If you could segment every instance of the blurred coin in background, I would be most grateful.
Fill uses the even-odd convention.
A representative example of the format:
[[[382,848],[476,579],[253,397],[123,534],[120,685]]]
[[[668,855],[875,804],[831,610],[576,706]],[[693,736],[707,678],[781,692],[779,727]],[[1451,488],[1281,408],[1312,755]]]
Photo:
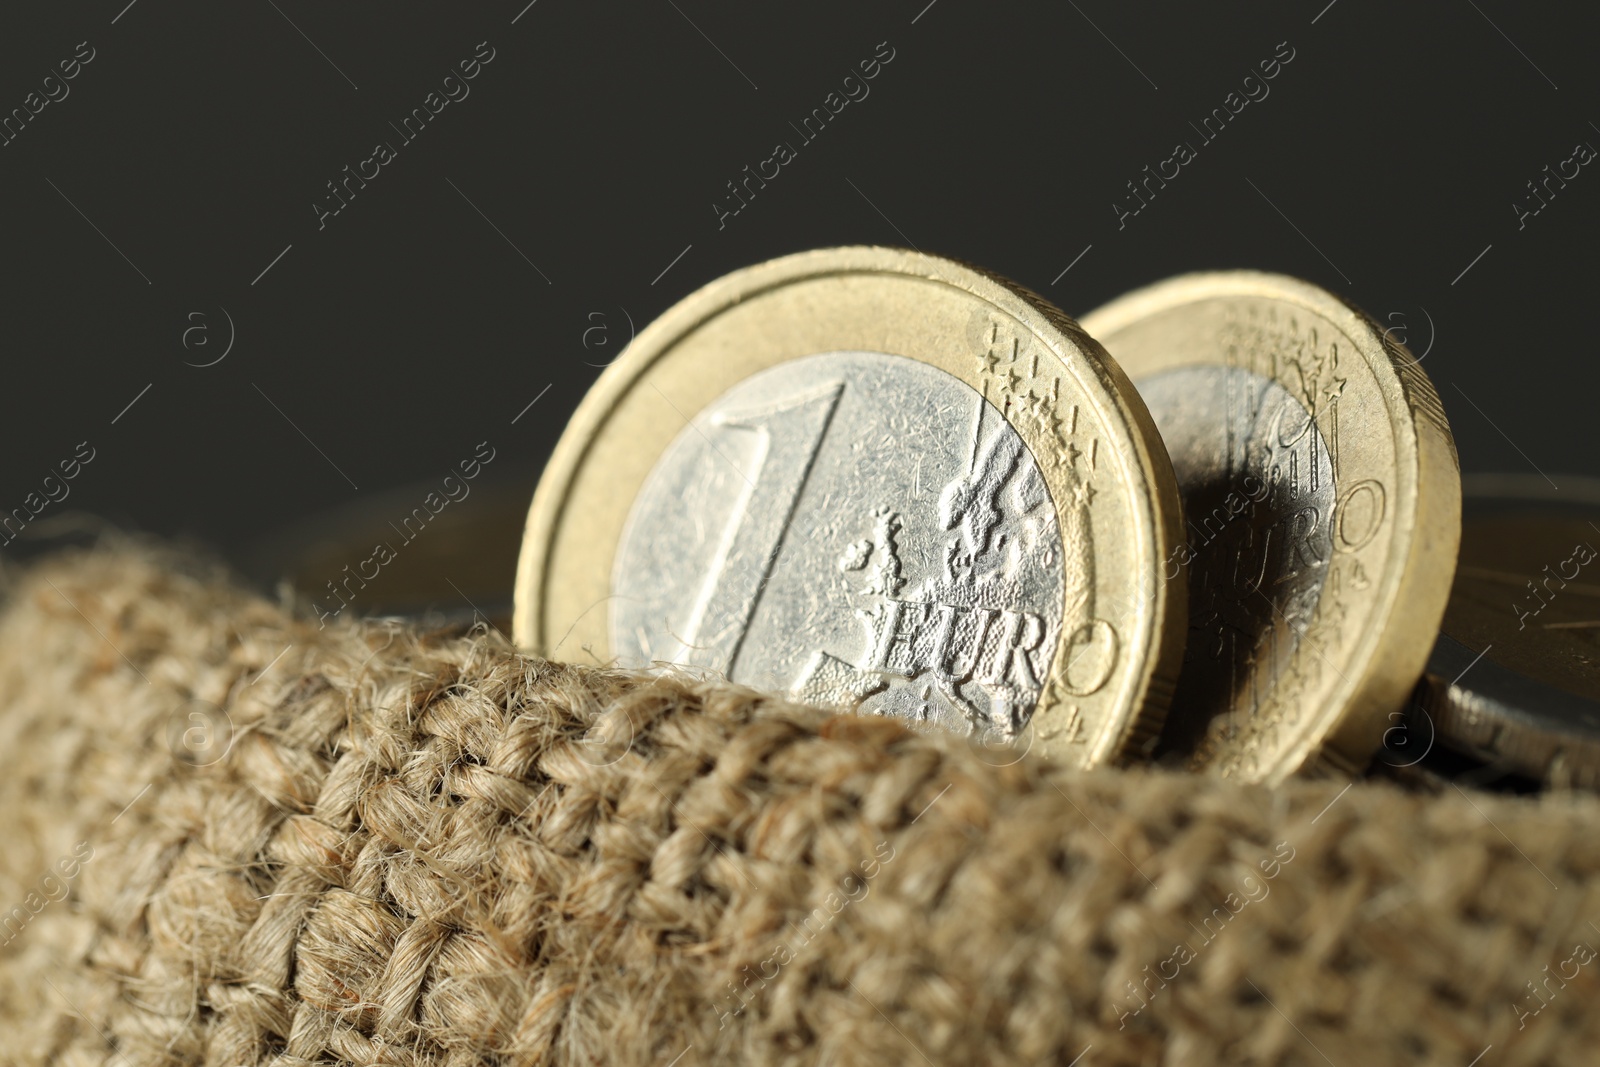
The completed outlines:
[[[1123,296],[1081,319],[1134,380],[1163,435],[1183,495],[1187,538],[1169,570],[1188,570],[1191,626],[1177,696],[1159,749],[1194,766],[1249,780],[1279,781],[1304,767],[1353,774],[1365,767],[1422,672],[1448,595],[1459,535],[1460,487],[1454,444],[1438,397],[1414,359],[1363,313],[1315,285],[1279,275],[1240,271],[1180,276]]]

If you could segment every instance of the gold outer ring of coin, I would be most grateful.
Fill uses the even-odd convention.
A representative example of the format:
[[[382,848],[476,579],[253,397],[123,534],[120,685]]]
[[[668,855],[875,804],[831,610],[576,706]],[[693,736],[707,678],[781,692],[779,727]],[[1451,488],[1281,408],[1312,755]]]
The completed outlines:
[[[644,329],[592,387],[559,440],[534,495],[518,564],[513,635],[519,648],[553,658],[611,662],[607,607],[617,550],[634,500],[660,457],[695,414],[749,376],[785,362],[831,351],[866,351],[906,357],[941,368],[981,394],[986,388],[972,334],[980,313],[1043,358],[1008,367],[1012,396],[1050,397],[1052,381],[1060,393],[1037,418],[1006,417],[1028,446],[1061,514],[1060,503],[1093,448],[1098,465],[1093,524],[1099,602],[1121,625],[1118,660],[1097,691],[1083,695],[1064,685],[1074,644],[1063,634],[1030,724],[1029,749],[1085,766],[1115,760],[1157,735],[1182,657],[1187,588],[1161,579],[1161,564],[1182,536],[1177,486],[1157,430],[1129,381],[1098,344],[1043,298],[987,272],[941,257],[885,247],[844,247],[789,255],[729,274],[685,298]],[[1081,406],[1074,429],[1079,456],[1070,456],[1049,419],[1070,419],[1069,402]],[[988,399],[1004,403],[991,379]]]
[[[1461,489],[1456,449],[1438,395],[1413,357],[1359,309],[1315,285],[1290,277],[1249,270],[1182,275],[1125,295],[1082,318],[1082,328],[1102,341],[1137,384],[1184,366],[1245,366],[1275,381],[1306,406],[1331,450],[1337,499],[1330,517],[1331,559],[1309,624],[1277,676],[1268,678],[1254,709],[1207,709],[1186,704],[1182,677],[1175,699],[1186,715],[1225,711],[1192,758],[1194,767],[1252,781],[1276,783],[1299,771],[1352,775],[1366,767],[1423,671],[1449,596],[1460,537]],[[1230,316],[1256,316],[1269,339],[1238,362],[1243,344],[1227,345],[1219,328]],[[1234,699],[1255,688],[1239,683]]]

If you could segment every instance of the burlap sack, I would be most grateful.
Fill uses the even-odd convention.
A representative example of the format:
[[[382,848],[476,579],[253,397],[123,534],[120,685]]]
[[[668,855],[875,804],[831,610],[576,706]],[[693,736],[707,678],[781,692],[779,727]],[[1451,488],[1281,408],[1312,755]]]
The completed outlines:
[[[1073,772],[1030,757],[1012,763],[948,737],[918,735],[887,720],[834,716],[742,690],[520,658],[493,632],[424,633],[400,622],[318,628],[179,553],[123,545],[59,556],[14,579],[0,624],[0,776],[6,847],[0,851],[0,1059],[13,1064],[732,1064],[1410,1064],[1487,1066],[1600,1063],[1595,947],[1600,947],[1600,802],[1566,794],[1523,800],[1455,790],[1422,797],[1379,783],[1302,782],[1275,791],[1150,770]]]

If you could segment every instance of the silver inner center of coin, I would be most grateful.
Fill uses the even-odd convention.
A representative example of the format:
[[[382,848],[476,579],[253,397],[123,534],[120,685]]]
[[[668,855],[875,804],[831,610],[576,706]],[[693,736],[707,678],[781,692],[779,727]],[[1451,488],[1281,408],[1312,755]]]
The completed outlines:
[[[759,689],[787,692],[802,701],[935,722],[964,734],[1016,736],[1034,712],[1060,640],[1065,601],[1090,602],[1092,590],[1066,588],[1092,574],[1092,545],[1064,546],[1051,496],[1024,441],[993,405],[952,374],[912,359],[872,352],[830,352],[784,363],[740,382],[695,416],[665,451],[635,500],[618,552],[610,608],[611,644],[622,665],[679,664],[707,668]]]
[[[1141,380],[1136,384],[1159,429],[1173,464],[1185,507],[1191,627],[1176,700],[1186,714],[1170,716],[1163,748],[1191,751],[1206,731],[1207,712],[1253,711],[1277,680],[1310,623],[1322,592],[1332,551],[1330,517],[1337,496],[1327,445],[1308,410],[1278,382],[1242,367],[1205,366],[1180,367]]]

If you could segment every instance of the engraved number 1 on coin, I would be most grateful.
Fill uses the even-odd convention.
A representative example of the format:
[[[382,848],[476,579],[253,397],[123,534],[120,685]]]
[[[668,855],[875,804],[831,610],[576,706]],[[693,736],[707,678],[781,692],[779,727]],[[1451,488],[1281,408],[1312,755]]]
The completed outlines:
[[[752,474],[741,473],[746,486],[727,523],[708,574],[696,598],[674,663],[706,665],[731,677],[746,632],[843,389],[843,381],[833,381],[798,396],[752,410],[716,413],[711,419],[712,427],[752,430],[760,435]]]

